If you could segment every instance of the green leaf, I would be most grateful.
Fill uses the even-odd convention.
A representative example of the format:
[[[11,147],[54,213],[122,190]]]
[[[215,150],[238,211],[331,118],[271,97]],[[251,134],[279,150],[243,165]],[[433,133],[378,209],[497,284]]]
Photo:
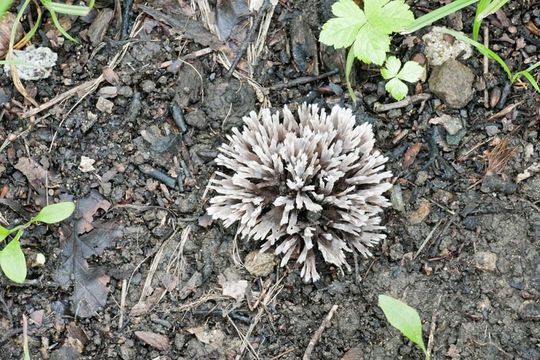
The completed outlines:
[[[363,11],[351,0],[342,0],[335,3],[332,7],[332,11],[336,18],[331,19],[324,24],[318,40],[327,46],[333,46],[337,49],[347,47],[352,45],[360,28],[366,23],[366,18]]]
[[[355,57],[367,64],[373,63],[378,65],[382,65],[386,58],[386,54],[389,50],[390,46],[390,37],[386,34],[378,30],[369,23],[366,23],[360,30],[353,45]]]
[[[364,0],[364,6],[365,14],[369,23],[381,32],[388,34],[400,31],[414,22],[414,15],[410,9],[409,5],[405,4],[404,0],[395,0],[391,1],[387,0]]]
[[[390,56],[390,57],[386,59],[385,67],[381,69],[381,73],[384,79],[388,80],[393,78],[397,76],[401,67],[401,62],[398,58],[394,56]]]
[[[11,232],[10,230],[5,228],[1,226],[0,227],[0,241],[3,241]]]
[[[389,296],[383,295],[379,295],[379,306],[383,311],[389,323],[398,330],[406,337],[420,348],[427,356],[427,352],[423,341],[421,320],[419,314],[415,309],[400,301]]]
[[[43,208],[31,221],[37,222],[41,222],[49,224],[57,223],[62,221],[71,216],[75,209],[75,204],[72,202],[63,202],[55,204],[49,205]]]
[[[0,251],[0,267],[4,273],[7,278],[14,282],[19,283],[23,283],[26,277],[27,271],[26,267],[26,263],[24,254],[21,249],[19,239],[22,234],[22,230],[17,233],[16,239],[14,239]]]
[[[385,86],[386,91],[390,93],[392,97],[399,101],[400,100],[402,100],[406,96],[408,92],[408,88],[406,84],[399,79],[398,78],[394,78],[387,82]]]
[[[421,65],[414,61],[407,61],[397,76],[400,79],[408,82],[413,83],[417,82],[422,76],[424,72],[424,68]]]

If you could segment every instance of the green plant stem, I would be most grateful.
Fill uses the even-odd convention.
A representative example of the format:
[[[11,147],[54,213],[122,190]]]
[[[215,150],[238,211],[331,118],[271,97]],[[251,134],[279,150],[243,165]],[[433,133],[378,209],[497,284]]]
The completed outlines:
[[[410,25],[403,30],[400,34],[408,34],[419,30],[425,27],[430,25],[434,22],[451,14],[456,12],[463,8],[468,6],[474,4],[480,0],[456,0],[448,4],[430,12],[418,18]]]

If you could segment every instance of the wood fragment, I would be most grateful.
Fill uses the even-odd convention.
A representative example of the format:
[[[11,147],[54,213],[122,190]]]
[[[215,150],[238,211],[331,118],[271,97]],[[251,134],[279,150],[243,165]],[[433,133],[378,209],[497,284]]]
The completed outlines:
[[[333,70],[320,75],[314,76],[310,76],[302,77],[289,81],[285,83],[276,84],[276,85],[270,87],[269,90],[282,90],[282,89],[294,87],[300,85],[306,84],[311,82],[316,81],[329,77],[338,73],[338,72],[337,68]]]
[[[305,352],[303,356],[303,360],[310,360],[313,351],[315,347],[322,335],[322,334],[327,327],[329,327],[332,318],[334,314],[338,308],[338,305],[333,305],[333,306],[323,321],[320,326],[311,339]]]
[[[434,336],[436,325],[437,312],[441,301],[442,295],[439,295],[438,298],[437,302],[433,311],[432,317],[431,319],[430,332],[428,337],[427,354],[429,355],[431,354],[434,347]]]
[[[404,99],[403,100],[388,104],[382,104],[376,103],[372,109],[376,112],[385,112],[391,110],[403,108],[409,105],[415,104],[419,102],[424,102],[430,99],[432,95],[428,93],[424,93],[422,94],[409,96]]]

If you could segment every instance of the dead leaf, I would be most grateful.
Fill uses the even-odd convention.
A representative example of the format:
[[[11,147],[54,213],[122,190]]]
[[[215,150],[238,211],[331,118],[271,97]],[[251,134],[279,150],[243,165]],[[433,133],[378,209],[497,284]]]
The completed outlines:
[[[223,345],[224,336],[223,332],[217,329],[210,330],[205,326],[197,326],[199,327],[194,327],[186,329],[186,331],[196,336],[197,339],[203,343],[208,345],[214,349],[222,349]]]
[[[530,166],[521,173],[516,176],[516,183],[519,183],[531,177],[532,175],[536,173],[540,173],[540,163],[536,164],[536,163]]]
[[[415,161],[416,157],[421,149],[422,145],[422,143],[417,143],[415,144],[410,146],[406,152],[405,151],[404,158],[402,164],[402,168],[406,169]]]
[[[229,296],[233,298],[238,302],[240,302],[244,299],[248,286],[248,282],[245,280],[231,280],[227,281],[220,281],[220,285],[222,286],[222,294],[225,296]]]
[[[104,224],[89,233],[79,237],[77,231],[72,231],[70,238],[66,241],[62,250],[62,261],[60,266],[54,273],[53,278],[62,288],[67,289],[73,284],[73,293],[71,298],[72,306],[72,311],[80,317],[84,318],[93,316],[98,309],[106,304],[107,298],[109,291],[107,285],[109,281],[109,277],[101,267],[90,267],[86,259],[92,256],[98,255],[102,253],[104,249],[110,246],[118,239],[123,236],[123,230],[120,226],[108,224]]]
[[[81,162],[80,160],[79,170],[84,173],[89,172],[95,171],[96,170],[93,165],[96,161],[96,160],[90,158],[85,156],[81,156]]]
[[[79,218],[75,226],[78,234],[81,234],[90,231],[94,228],[92,224],[94,214],[100,209],[108,211],[112,204],[106,200],[96,191],[92,190],[90,194],[85,198],[78,201],[77,212],[77,218]]]
[[[178,296],[181,300],[185,299],[192,293],[201,285],[202,285],[202,274],[199,272],[195,272],[181,290],[179,291]]]
[[[226,50],[227,48],[223,42],[219,40],[216,36],[206,29],[200,22],[177,11],[172,11],[166,14],[151,7],[140,4],[138,7],[141,11],[161,22],[165,23],[173,28],[177,32],[187,39],[192,40],[204,46],[210,47],[214,50]]]
[[[159,350],[164,351],[168,351],[170,348],[170,343],[168,337],[163,335],[145,331],[134,331],[134,335],[148,345]]]
[[[428,200],[422,199],[418,208],[418,209],[412,212],[409,217],[409,222],[412,224],[418,224],[424,221],[427,216],[429,215],[431,208],[431,204]]]
[[[30,158],[25,157],[21,157],[18,162],[15,166],[15,168],[25,175],[32,187],[36,189],[44,188],[47,183],[49,187],[54,187],[59,185],[60,181],[59,177],[54,175],[46,170],[38,163],[34,160]]]
[[[250,14],[250,11],[246,2],[242,0],[218,0],[216,7],[216,26],[219,36],[223,40],[227,40],[230,36],[234,28]],[[245,33],[241,35],[245,37]]]
[[[112,69],[108,66],[105,66],[102,70],[102,74],[106,81],[112,85],[116,85],[120,83],[120,79],[117,73]]]

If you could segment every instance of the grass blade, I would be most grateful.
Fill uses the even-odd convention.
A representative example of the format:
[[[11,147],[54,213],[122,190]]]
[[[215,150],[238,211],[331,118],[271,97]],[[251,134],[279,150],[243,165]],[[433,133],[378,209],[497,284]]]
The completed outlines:
[[[513,77],[512,73],[510,69],[504,60],[497,54],[493,51],[482,44],[467,37],[460,33],[450,29],[446,28],[442,28],[442,31],[454,37],[458,40],[466,43],[476,48],[479,52],[497,62],[503,69],[507,74],[509,79],[512,81]]]
[[[538,93],[540,93],[540,88],[536,80],[535,79],[528,71],[524,70],[515,74],[515,80],[522,76],[526,78],[528,80]]]
[[[2,17],[3,16],[5,12],[7,12],[11,6],[13,2],[13,0],[7,0],[9,1],[4,1],[0,2],[0,17]]]
[[[480,0],[456,0],[448,4],[426,14],[414,20],[414,22],[401,32],[401,34],[408,34],[414,32],[432,24],[432,23],[453,13],[467,6],[474,4]]]

